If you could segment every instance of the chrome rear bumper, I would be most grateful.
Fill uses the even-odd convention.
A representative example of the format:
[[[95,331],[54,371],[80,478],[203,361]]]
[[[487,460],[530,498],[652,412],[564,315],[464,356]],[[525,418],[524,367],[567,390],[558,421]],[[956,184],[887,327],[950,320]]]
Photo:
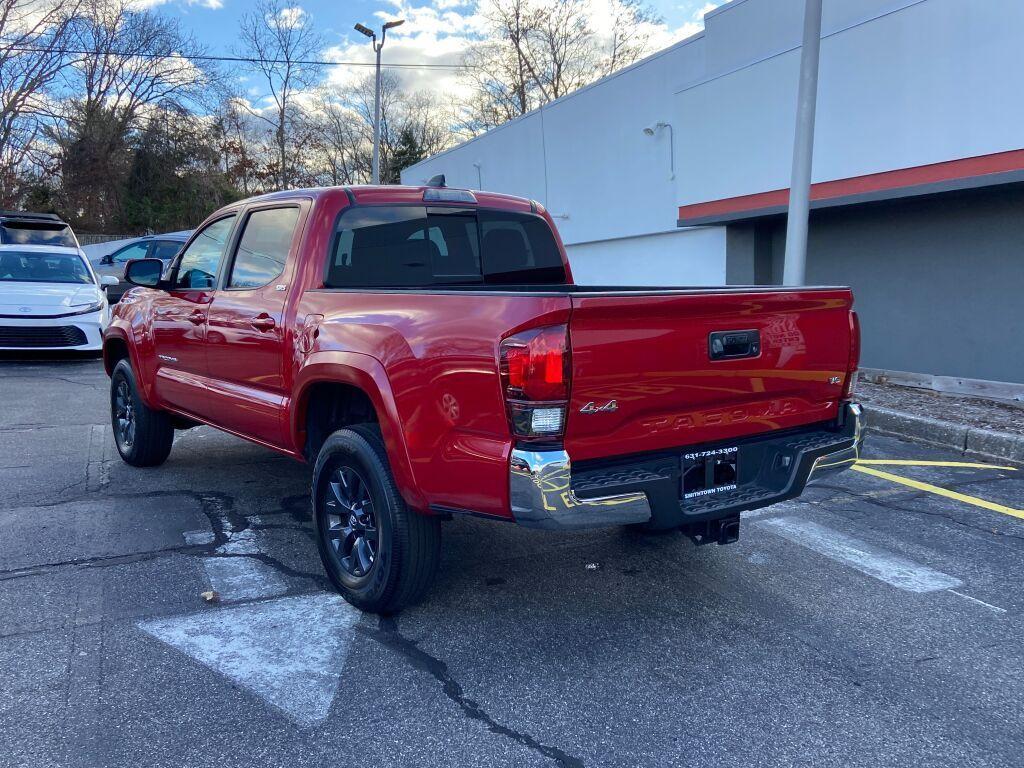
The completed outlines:
[[[669,454],[664,461],[668,468],[648,467],[640,473],[633,472],[631,480],[604,485],[608,492],[595,491],[592,483],[582,498],[574,491],[571,459],[564,450],[534,451],[514,449],[510,456],[509,481],[511,511],[517,523],[529,527],[553,530],[574,530],[651,522],[659,527],[672,527],[694,521],[739,514],[740,510],[757,508],[799,495],[808,482],[849,467],[859,458],[864,438],[865,428],[862,408],[857,403],[845,403],[837,423],[825,429],[818,427],[811,435],[799,433],[782,436],[764,435],[751,441],[772,444],[776,453],[787,453],[791,458],[784,465],[793,469],[784,472],[773,484],[759,486],[754,482],[740,486],[734,494],[724,494],[699,501],[680,502],[679,459]],[[577,487],[586,486],[585,479],[577,478]]]
[[[846,407],[847,431],[852,432],[853,440],[852,445],[818,457],[813,464],[807,479],[808,484],[834,473],[851,467],[859,458],[863,445],[866,426],[863,413],[863,408],[857,403],[848,403]]]
[[[571,466],[568,454],[564,450],[542,451],[526,451],[514,449],[510,459],[510,497],[512,512],[517,522],[523,526],[554,530],[566,530],[605,527],[644,522],[650,519],[651,512],[646,493],[638,492],[596,498],[578,499],[571,488]]]

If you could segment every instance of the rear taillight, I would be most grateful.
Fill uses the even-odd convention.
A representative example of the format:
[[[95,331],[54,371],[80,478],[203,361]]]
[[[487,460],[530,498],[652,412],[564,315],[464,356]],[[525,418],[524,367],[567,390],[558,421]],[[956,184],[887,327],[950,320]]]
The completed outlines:
[[[853,396],[857,380],[860,357],[861,337],[859,319],[856,312],[851,310],[849,314],[850,336],[850,345],[846,379],[843,392],[843,398],[849,398]]]
[[[566,324],[529,330],[502,340],[499,349],[499,369],[502,389],[513,434],[517,437],[529,440],[560,440],[564,432],[566,407],[569,396],[570,360]]]

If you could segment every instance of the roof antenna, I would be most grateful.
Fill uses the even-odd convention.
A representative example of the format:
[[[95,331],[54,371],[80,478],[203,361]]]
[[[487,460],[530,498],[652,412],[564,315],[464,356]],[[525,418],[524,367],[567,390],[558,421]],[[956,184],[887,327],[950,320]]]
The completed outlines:
[[[446,180],[444,174],[437,174],[429,179],[426,186],[435,187],[440,187],[442,188],[446,186]]]

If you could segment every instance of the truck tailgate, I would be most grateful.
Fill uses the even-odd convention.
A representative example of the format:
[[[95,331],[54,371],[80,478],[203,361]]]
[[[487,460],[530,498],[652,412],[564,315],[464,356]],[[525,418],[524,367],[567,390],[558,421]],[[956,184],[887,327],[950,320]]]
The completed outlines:
[[[851,292],[845,288],[803,289],[717,290],[617,294],[573,295],[569,331],[572,365],[571,388],[564,447],[575,461],[717,442],[836,418],[849,361]]]

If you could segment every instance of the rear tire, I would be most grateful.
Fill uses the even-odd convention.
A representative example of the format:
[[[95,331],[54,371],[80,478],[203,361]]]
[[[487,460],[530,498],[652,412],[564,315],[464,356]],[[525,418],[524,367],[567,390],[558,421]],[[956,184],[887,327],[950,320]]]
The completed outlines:
[[[110,396],[112,425],[116,447],[121,457],[127,464],[138,467],[158,466],[166,460],[172,448],[174,431],[167,413],[150,408],[144,403],[138,391],[137,383],[129,361],[124,359],[117,363],[111,376],[111,387]]]
[[[325,442],[318,455],[313,473],[312,498],[319,553],[330,580],[345,600],[364,611],[383,614],[390,614],[415,604],[425,595],[433,580],[440,557],[440,522],[437,518],[416,513],[408,508],[397,489],[378,430],[371,424],[334,431]]]

